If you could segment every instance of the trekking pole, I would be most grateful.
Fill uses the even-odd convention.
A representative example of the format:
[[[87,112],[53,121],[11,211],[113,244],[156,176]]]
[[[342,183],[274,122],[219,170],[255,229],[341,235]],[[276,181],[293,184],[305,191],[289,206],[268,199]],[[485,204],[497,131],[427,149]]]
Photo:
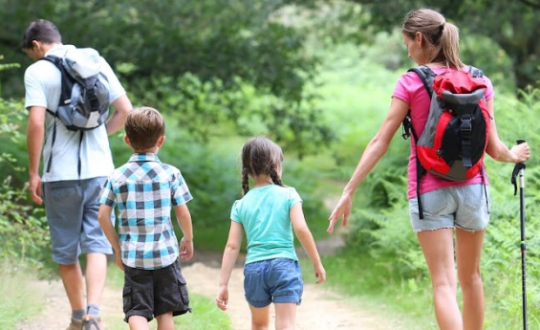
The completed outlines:
[[[527,309],[526,286],[526,264],[525,221],[525,214],[524,191],[524,171],[526,167],[524,163],[522,162],[516,164],[513,170],[512,177],[511,181],[514,186],[514,197],[517,192],[517,187],[516,178],[519,174],[520,209],[520,219],[521,241],[520,247],[521,249],[522,277],[522,301],[523,323],[523,329],[526,330],[528,329],[527,320]],[[525,143],[525,140],[517,140],[517,144]]]

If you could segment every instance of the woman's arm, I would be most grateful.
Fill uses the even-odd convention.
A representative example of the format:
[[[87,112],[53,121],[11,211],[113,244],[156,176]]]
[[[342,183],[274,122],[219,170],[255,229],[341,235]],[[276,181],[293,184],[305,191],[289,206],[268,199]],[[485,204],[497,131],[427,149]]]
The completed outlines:
[[[530,156],[530,149],[527,143],[516,145],[509,149],[499,138],[495,121],[494,110],[494,103],[493,99],[487,100],[487,104],[489,112],[492,119],[490,122],[488,142],[486,152],[495,160],[501,162],[517,163],[526,161]]]
[[[378,162],[387,151],[391,141],[396,132],[402,123],[408,112],[409,105],[401,99],[393,97],[391,104],[390,109],[379,130],[366,147],[352,176],[345,187],[341,198],[331,214],[329,218],[330,223],[327,231],[331,234],[337,221],[343,217],[343,227],[347,224],[348,218],[350,214],[352,205],[352,198],[357,188]]]

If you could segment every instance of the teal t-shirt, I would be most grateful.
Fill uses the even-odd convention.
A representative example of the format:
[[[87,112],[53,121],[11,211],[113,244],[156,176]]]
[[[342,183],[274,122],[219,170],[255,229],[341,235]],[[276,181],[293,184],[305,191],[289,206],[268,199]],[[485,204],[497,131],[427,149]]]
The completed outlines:
[[[242,224],[247,237],[247,251],[246,264],[258,261],[267,260],[277,258],[286,258],[294,260],[298,260],[294,246],[294,240],[292,226],[290,216],[290,210],[295,203],[302,202],[301,198],[294,188],[290,187],[283,187],[276,185],[269,185],[251,189],[241,200],[237,200],[233,205],[231,213],[231,220]]]

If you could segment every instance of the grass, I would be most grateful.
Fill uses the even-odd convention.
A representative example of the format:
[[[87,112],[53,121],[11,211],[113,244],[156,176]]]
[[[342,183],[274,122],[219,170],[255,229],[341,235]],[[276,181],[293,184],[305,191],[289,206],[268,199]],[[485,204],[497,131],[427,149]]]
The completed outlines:
[[[44,306],[44,293],[39,287],[31,284],[37,280],[28,269],[21,265],[14,267],[13,264],[3,260],[0,264],[0,297],[5,297],[0,300],[0,329],[15,329],[23,319],[29,315],[34,315],[40,313]]]
[[[232,330],[232,324],[226,313],[223,313],[217,309],[213,300],[205,296],[190,293],[190,306],[193,310],[193,312],[174,318],[176,326],[184,330],[197,330],[201,329],[210,330]],[[119,290],[123,287],[123,273],[115,265],[111,264],[107,273],[107,284],[112,287]],[[104,319],[107,323],[107,329],[114,330],[127,329],[126,323],[119,317],[114,319]],[[157,329],[157,324],[155,320],[150,321],[150,329],[153,330]],[[122,305],[117,307],[121,309]]]

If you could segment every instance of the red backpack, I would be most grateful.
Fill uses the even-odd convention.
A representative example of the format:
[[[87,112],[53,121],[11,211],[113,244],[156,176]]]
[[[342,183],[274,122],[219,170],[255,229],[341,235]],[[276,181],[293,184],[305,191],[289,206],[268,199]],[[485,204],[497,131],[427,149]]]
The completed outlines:
[[[431,102],[428,119],[422,133],[419,137],[412,127],[410,111],[403,123],[404,129],[403,137],[407,138],[412,134],[416,144],[417,160],[417,196],[420,196],[420,179],[423,174],[428,172],[451,181],[467,181],[483,170],[483,158],[488,142],[489,128],[491,117],[489,113],[484,94],[487,87],[483,78],[483,72],[471,66],[468,72],[460,70],[449,70],[437,76],[427,65],[409,70],[418,74],[430,96]]]

